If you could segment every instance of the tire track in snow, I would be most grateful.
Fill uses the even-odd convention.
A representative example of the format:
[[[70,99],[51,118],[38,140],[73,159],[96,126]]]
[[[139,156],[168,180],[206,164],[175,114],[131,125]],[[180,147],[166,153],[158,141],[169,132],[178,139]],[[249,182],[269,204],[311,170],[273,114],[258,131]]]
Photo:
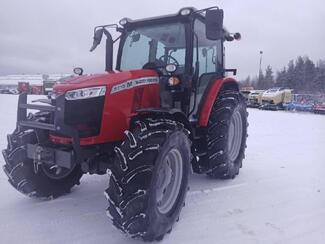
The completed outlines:
[[[207,189],[203,189],[191,191],[188,192],[188,195],[189,197],[198,195],[203,194],[207,194],[215,192],[223,191],[235,188],[238,188],[249,185],[247,184],[249,183],[239,183],[241,184],[229,185],[231,186],[218,187]]]

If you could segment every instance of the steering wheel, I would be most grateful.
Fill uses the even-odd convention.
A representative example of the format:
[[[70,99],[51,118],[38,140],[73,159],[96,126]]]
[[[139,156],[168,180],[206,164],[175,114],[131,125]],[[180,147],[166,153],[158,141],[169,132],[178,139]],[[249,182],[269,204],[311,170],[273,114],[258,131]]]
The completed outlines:
[[[177,60],[172,56],[171,55],[167,55],[167,60],[171,61],[170,60],[173,62],[168,62],[168,64],[173,64],[177,66],[179,66],[179,64]],[[162,62],[165,62],[165,55],[162,55],[158,60]]]
[[[155,60],[147,63],[143,65],[143,69],[156,69],[154,70],[161,68],[165,66],[163,61],[156,59]]]

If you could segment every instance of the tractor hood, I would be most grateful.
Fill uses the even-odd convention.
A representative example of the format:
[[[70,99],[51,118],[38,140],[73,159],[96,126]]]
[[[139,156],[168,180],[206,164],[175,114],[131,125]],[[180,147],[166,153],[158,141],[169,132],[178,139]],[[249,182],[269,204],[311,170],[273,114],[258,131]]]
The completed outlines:
[[[84,75],[75,77],[58,82],[57,82],[53,88],[53,92],[57,94],[61,94],[66,92],[72,90],[90,87],[102,86],[106,86],[106,91],[111,93],[112,87],[116,87],[126,81],[131,80],[148,77],[156,77],[158,76],[156,72],[152,70],[132,70],[130,71],[125,71],[121,72],[117,71],[113,71],[108,73],[89,75]]]

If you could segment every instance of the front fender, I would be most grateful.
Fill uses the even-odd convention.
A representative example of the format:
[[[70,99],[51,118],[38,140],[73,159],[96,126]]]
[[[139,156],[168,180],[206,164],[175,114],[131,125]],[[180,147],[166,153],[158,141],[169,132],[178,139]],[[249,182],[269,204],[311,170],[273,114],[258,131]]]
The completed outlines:
[[[199,114],[198,126],[201,127],[206,127],[208,124],[209,118],[213,105],[215,101],[218,96],[221,89],[239,90],[239,86],[237,81],[235,79],[231,78],[225,78],[223,79],[215,80],[209,90],[206,96],[201,110]]]
[[[137,116],[146,115],[151,115],[168,118],[175,120],[183,124],[185,128],[191,132],[192,132],[192,127],[187,117],[186,116],[181,110],[173,108],[172,109],[166,108],[143,108],[145,109],[140,109],[136,111],[139,113]]]

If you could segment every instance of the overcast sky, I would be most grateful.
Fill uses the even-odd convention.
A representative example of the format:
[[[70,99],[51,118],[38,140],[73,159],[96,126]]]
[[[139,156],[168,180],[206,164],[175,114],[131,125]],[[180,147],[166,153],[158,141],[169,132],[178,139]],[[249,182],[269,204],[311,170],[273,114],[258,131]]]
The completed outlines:
[[[271,1],[251,0],[240,1],[230,0],[222,1],[200,0],[165,0],[161,1],[149,0],[57,0],[53,1],[45,0],[0,0],[0,74],[45,73],[70,73],[74,67],[79,66],[83,67],[86,73],[102,72],[104,68],[104,47],[99,48],[93,53],[88,52],[92,42],[93,27],[100,24],[117,23],[121,18],[126,16],[134,19],[166,14],[177,12],[181,7],[190,6],[201,8],[217,5],[225,10],[225,24],[231,32],[240,32],[242,36],[242,41],[227,43],[227,68],[237,68],[239,78],[244,78],[248,75],[256,75],[258,71],[259,57],[259,51],[263,49],[263,69],[269,64],[275,69],[279,69],[288,63],[288,61],[300,55],[307,55],[314,60],[325,59],[325,2],[321,0],[275,0]]]

